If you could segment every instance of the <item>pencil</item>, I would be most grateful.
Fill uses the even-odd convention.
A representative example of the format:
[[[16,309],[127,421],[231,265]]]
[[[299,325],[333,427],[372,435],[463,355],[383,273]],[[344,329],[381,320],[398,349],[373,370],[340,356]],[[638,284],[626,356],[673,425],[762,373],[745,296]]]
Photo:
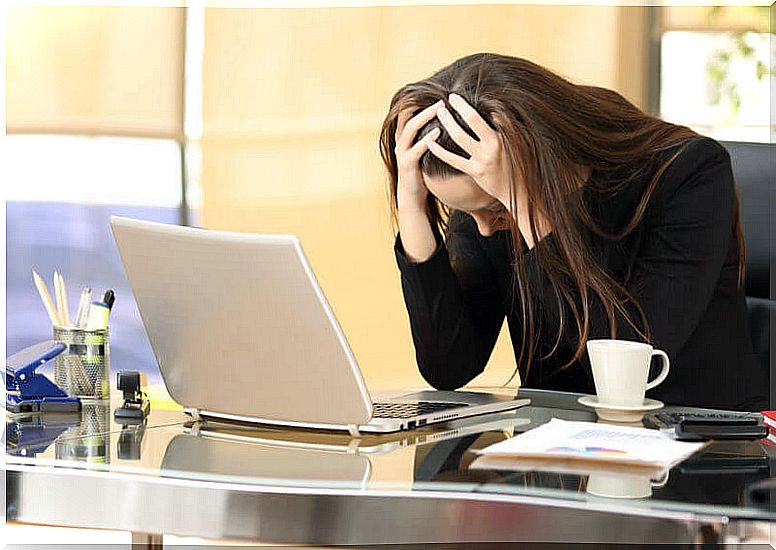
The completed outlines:
[[[51,320],[52,324],[56,326],[60,324],[57,313],[45,284],[40,276],[33,270],[33,279],[44,306]]]
[[[71,321],[69,311],[69,307],[66,287],[64,279],[61,273],[58,273],[61,294],[62,306],[62,313],[60,316],[64,322],[67,327],[71,326]]]
[[[59,277],[59,273],[55,270],[53,275],[56,309],[58,314],[59,324],[61,326],[65,326],[66,322],[65,321],[63,306],[62,295]]]

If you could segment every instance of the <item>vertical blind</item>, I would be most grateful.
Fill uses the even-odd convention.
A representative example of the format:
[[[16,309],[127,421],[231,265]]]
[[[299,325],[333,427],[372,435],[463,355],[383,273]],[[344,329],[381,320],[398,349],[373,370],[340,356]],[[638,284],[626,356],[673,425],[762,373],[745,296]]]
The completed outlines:
[[[183,8],[149,7],[17,7],[6,9],[6,121],[8,133],[30,133],[138,136],[183,139],[183,65],[185,12]]]

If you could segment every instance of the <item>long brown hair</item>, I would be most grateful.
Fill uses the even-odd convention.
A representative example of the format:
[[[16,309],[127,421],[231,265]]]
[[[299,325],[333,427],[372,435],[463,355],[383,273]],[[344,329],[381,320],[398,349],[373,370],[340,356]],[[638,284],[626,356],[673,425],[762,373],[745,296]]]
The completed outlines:
[[[512,166],[513,184],[510,195],[514,213],[517,181],[523,182],[528,199],[528,215],[533,240],[537,243],[536,216],[538,210],[551,224],[555,247],[536,246],[537,260],[552,284],[561,319],[554,345],[546,357],[556,352],[565,328],[563,301],[568,305],[579,336],[576,351],[564,368],[581,358],[589,334],[591,297],[598,296],[608,319],[611,338],[617,337],[616,314],[620,314],[642,340],[650,341],[650,331],[641,307],[631,294],[597,263],[577,224],[582,224],[606,240],[621,240],[639,224],[662,174],[692,140],[701,136],[687,127],[668,123],[643,112],[612,89],[575,84],[529,60],[490,53],[480,53],[463,57],[425,79],[402,87],[393,97],[380,136],[381,155],[388,172],[391,206],[396,221],[398,170],[394,147],[399,113],[409,107],[416,112],[455,93],[463,97],[500,136]],[[615,232],[607,232],[595,222],[582,197],[581,189],[594,194],[609,194],[649,177],[631,220]],[[540,327],[525,273],[521,235],[511,219],[512,244],[515,257],[514,285],[522,313],[522,343],[517,368],[532,365]],[[426,151],[420,161],[422,173],[430,177],[444,177],[462,173]],[[450,212],[430,193],[426,209],[433,227],[444,234]],[[436,127],[442,131],[436,141],[446,149],[468,158],[435,118],[418,131],[417,140]],[[739,245],[739,284],[743,276],[743,247],[736,195],[735,228]],[[584,181],[578,167],[586,167],[604,177]],[[469,126],[448,106],[462,128],[474,136]],[[677,150],[668,156],[665,151],[678,146]],[[573,297],[576,289],[580,303]]]

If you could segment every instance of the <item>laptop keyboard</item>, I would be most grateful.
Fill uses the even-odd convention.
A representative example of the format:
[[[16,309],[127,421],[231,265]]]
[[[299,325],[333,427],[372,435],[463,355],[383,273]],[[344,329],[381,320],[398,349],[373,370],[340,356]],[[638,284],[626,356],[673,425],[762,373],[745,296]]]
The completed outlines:
[[[461,403],[439,402],[420,402],[411,403],[373,403],[373,417],[390,418],[408,418],[421,415],[433,413],[448,409],[468,406],[467,404]]]

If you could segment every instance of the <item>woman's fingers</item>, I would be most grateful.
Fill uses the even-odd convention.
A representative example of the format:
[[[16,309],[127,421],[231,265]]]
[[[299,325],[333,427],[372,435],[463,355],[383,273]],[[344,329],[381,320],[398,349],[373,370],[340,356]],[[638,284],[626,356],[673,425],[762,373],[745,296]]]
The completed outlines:
[[[428,148],[428,144],[434,140],[439,136],[440,132],[439,128],[435,128],[426,135],[408,150],[403,157],[406,161],[414,164],[418,163],[421,157]]]
[[[417,165],[423,155],[428,149],[428,143],[439,137],[439,128],[434,128],[419,141],[405,152],[402,156],[402,165]]]
[[[470,160],[455,154],[442,147],[433,140],[428,142],[428,149],[437,157],[444,162],[466,174],[471,175],[471,164]]]
[[[455,109],[474,132],[481,142],[490,137],[495,132],[490,127],[474,108],[462,97],[456,94],[450,93],[448,100],[451,106]]]
[[[436,116],[436,109],[444,103],[440,100],[424,109],[418,114],[406,121],[400,132],[397,126],[397,134],[396,143],[397,149],[404,150],[408,149],[412,146],[412,142],[418,130],[424,125]],[[411,114],[411,110],[407,109]]]
[[[455,143],[471,156],[474,156],[478,142],[467,133],[463,129],[456,121],[447,108],[442,106],[437,109],[437,116],[440,121]]]
[[[417,162],[427,149],[438,158],[452,167],[474,178],[482,188],[487,188],[487,181],[478,181],[484,178],[483,174],[489,173],[498,152],[491,144],[501,145],[497,134],[465,99],[455,94],[450,94],[449,99],[450,107],[455,109],[476,135],[478,140],[468,134],[455,119],[449,109],[445,108],[443,100],[438,101],[412,116],[415,106],[404,109],[400,112],[397,121],[395,153],[401,165],[408,166]],[[441,131],[436,128],[413,145],[418,130],[435,117],[438,118],[442,126],[456,143],[471,157],[467,159],[444,148],[435,142]]]
[[[415,107],[409,107],[402,110],[399,114],[397,118],[397,126],[394,138],[397,143],[401,135],[408,120],[412,117],[412,113]]]

